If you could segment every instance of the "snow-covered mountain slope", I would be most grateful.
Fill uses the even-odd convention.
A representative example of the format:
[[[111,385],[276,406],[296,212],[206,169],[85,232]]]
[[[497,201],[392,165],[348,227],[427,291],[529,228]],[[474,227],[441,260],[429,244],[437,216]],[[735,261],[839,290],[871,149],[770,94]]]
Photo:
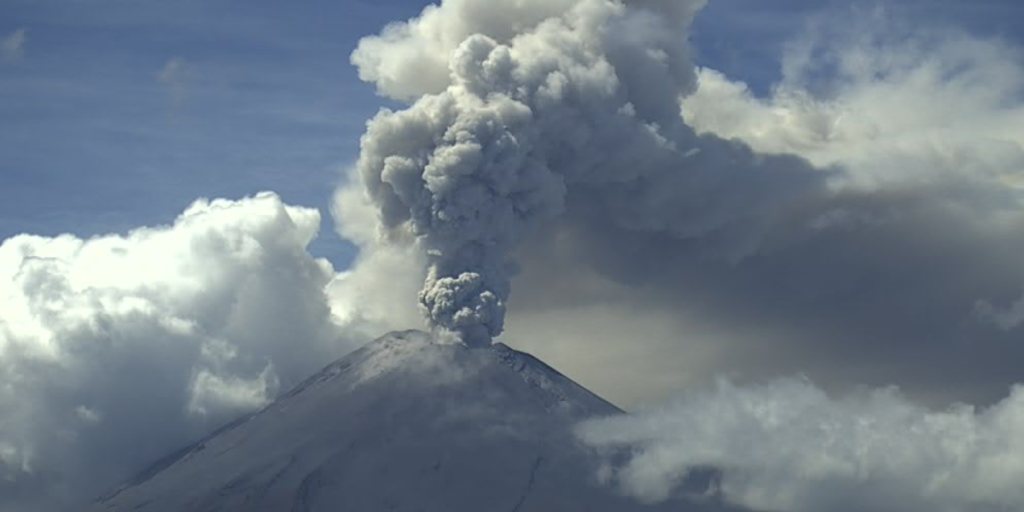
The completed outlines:
[[[92,505],[89,511],[200,512],[357,512],[396,511],[423,512],[613,512],[652,510],[723,510],[713,505],[673,504],[648,508],[620,496],[595,482],[599,461],[576,442],[571,427],[582,418],[622,412],[533,357],[500,345],[481,350],[433,343],[425,332],[391,333],[329,366],[257,414],[231,424],[196,445],[166,458],[120,489]]]

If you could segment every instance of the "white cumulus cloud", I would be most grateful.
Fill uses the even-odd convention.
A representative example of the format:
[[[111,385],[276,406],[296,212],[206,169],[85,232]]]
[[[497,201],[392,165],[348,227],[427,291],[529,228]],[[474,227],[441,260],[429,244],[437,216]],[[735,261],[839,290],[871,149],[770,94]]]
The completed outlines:
[[[285,205],[275,194],[265,193],[241,200],[198,200],[170,225],[137,229],[125,235],[108,235],[82,239],[67,235],[52,237],[21,235],[5,240],[0,248],[0,486],[0,510],[41,510],[104,491],[156,459],[242,413],[258,408],[326,363],[353,348],[362,339],[348,335],[331,310],[326,291],[336,275],[328,262],[312,257],[305,249],[319,231],[319,211]]]

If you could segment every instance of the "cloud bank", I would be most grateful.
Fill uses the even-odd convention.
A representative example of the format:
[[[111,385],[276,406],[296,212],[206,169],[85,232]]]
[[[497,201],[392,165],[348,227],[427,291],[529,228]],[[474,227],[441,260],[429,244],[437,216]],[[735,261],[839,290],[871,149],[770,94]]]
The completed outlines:
[[[1015,387],[1007,399],[981,411],[962,404],[940,411],[929,410],[906,400],[893,388],[832,398],[805,380],[781,380],[762,387],[742,388],[723,382],[714,393],[687,395],[668,408],[636,416],[624,416],[585,422],[578,430],[581,440],[610,454],[625,450],[627,463],[607,467],[602,476],[625,492],[647,502],[659,502],[674,494],[692,471],[710,467],[720,470],[709,491],[731,502],[758,510],[863,512],[899,510],[909,512],[1015,511],[1024,510],[1024,493],[1019,484],[1024,475],[1024,446],[1019,435],[1024,426],[1024,389]]]

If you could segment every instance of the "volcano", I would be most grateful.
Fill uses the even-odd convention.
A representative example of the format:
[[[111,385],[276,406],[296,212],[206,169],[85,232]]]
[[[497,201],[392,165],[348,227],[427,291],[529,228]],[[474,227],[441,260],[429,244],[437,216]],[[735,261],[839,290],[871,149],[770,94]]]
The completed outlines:
[[[624,413],[535,358],[499,343],[486,349],[435,343],[427,333],[408,331],[388,334],[327,367],[257,413],[226,426],[196,444],[165,458],[86,509],[92,512],[265,512],[390,511],[427,512],[601,512],[727,510],[711,498],[694,500],[689,497],[658,505],[642,505],[597,482],[603,459],[578,443],[572,429],[582,419]]]

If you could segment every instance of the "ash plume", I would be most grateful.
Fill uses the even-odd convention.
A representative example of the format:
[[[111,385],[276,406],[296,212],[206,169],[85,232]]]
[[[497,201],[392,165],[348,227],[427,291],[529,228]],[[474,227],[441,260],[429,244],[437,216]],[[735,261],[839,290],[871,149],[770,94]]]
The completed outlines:
[[[799,157],[758,155],[743,143],[696,133],[679,115],[681,99],[697,90],[697,76],[687,41],[689,27],[704,1],[527,0],[496,5],[485,0],[456,0],[427,8],[418,18],[387,27],[381,35],[364,39],[351,58],[364,80],[374,82],[381,94],[410,104],[403,111],[384,110],[368,123],[357,167],[385,234],[396,240],[411,235],[428,258],[428,272],[419,300],[431,326],[474,346],[486,345],[502,332],[516,264],[514,252],[526,233],[564,214],[568,198],[576,194],[588,196],[592,208],[617,227],[696,240],[710,254],[736,261],[756,249],[763,234],[805,197],[822,194],[832,173],[818,170]]]

